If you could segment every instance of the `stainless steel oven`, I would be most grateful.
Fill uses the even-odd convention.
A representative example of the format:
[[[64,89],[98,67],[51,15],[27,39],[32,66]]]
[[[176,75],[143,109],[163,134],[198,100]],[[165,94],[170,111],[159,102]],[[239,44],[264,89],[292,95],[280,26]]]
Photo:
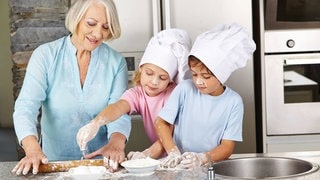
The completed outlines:
[[[301,53],[297,54],[283,54],[265,55],[265,62],[266,105],[267,123],[267,135],[287,135],[310,134],[320,133],[320,93],[319,89],[320,81],[320,53]]]
[[[320,150],[320,62],[320,0],[264,0],[264,28],[262,37],[263,41],[263,57],[261,62],[262,96],[263,131],[264,143],[264,152],[304,151],[309,150]]]
[[[318,151],[320,147],[320,86],[320,52],[314,52],[284,53],[267,53],[264,58],[264,71],[263,75],[264,83],[264,94],[263,107],[264,141],[263,152],[279,152],[302,151]]]

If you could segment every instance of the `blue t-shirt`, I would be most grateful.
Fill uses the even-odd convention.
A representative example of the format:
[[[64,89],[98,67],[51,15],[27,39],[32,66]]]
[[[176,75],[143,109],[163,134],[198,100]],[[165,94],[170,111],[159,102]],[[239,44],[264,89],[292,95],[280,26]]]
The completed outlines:
[[[174,135],[173,137],[176,144],[181,152],[204,152],[209,151],[216,147],[220,144],[222,139],[238,141],[242,141],[242,132],[243,110],[244,112],[242,99],[239,94],[227,87],[221,96],[213,96],[206,94],[202,94],[194,85],[192,80],[186,80],[178,84],[171,94],[163,109],[160,111],[159,116],[169,123],[174,125]]]
[[[76,135],[79,129],[95,117],[105,106],[118,100],[127,87],[127,67],[124,58],[117,52],[104,43],[91,52],[91,58],[86,78],[83,87],[81,87],[78,65],[76,55],[76,49],[73,45],[69,35],[57,40],[42,45],[35,49],[30,59],[21,91],[15,103],[15,110],[13,116],[15,129],[19,142],[28,135],[33,135],[38,136],[36,126],[40,106],[42,111],[41,120],[41,136],[42,149],[49,160],[61,160],[80,159],[82,154],[76,141]],[[88,143],[88,151],[92,152],[96,150],[107,143],[110,136],[113,132],[119,132],[123,134],[128,138],[131,130],[131,123],[129,115],[124,115],[120,119],[100,128],[96,137]]]

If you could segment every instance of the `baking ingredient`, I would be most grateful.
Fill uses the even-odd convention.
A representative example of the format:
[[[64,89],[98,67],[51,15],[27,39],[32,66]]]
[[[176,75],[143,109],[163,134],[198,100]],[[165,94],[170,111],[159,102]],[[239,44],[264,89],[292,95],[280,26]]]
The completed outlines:
[[[106,171],[105,167],[101,166],[78,166],[80,167],[72,168],[68,171],[71,172],[74,174],[93,174],[106,172]]]
[[[108,172],[104,166],[80,166],[78,167],[72,168],[68,171],[71,175],[73,177],[78,180],[93,179],[100,179],[103,175],[104,174]]]

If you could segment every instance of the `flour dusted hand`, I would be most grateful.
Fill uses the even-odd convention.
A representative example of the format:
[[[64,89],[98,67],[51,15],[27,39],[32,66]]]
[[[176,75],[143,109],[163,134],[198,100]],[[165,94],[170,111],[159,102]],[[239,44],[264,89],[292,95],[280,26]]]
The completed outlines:
[[[142,152],[138,151],[132,151],[128,153],[127,157],[129,160],[140,159],[144,159],[148,157],[147,155]]]
[[[166,168],[174,168],[181,162],[182,158],[182,156],[180,152],[178,151],[173,151],[169,153],[167,157],[162,160],[161,161],[161,167]]]
[[[207,157],[205,153],[204,153],[186,152],[182,154],[182,159],[179,165],[177,166],[180,168],[186,169],[199,167],[204,164],[208,161]]]
[[[77,134],[77,142],[81,150],[85,150],[86,148],[87,143],[95,137],[98,132],[99,128],[100,128],[99,124],[94,122],[95,121],[91,121],[91,122],[87,124],[81,128],[79,130]]]
[[[145,150],[141,152],[139,151],[133,151],[129,152],[127,156],[129,160],[140,159],[144,159],[148,157],[150,157],[151,153],[150,149],[145,149]]]

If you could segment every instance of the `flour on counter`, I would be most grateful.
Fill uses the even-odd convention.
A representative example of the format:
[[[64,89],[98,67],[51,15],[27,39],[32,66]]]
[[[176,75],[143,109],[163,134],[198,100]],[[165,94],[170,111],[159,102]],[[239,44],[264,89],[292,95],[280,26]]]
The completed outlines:
[[[82,180],[93,179],[91,180],[97,179],[101,179],[101,178],[107,171],[105,167],[103,166],[77,166],[79,167],[72,168],[68,171],[69,173],[74,179],[78,180]]]

